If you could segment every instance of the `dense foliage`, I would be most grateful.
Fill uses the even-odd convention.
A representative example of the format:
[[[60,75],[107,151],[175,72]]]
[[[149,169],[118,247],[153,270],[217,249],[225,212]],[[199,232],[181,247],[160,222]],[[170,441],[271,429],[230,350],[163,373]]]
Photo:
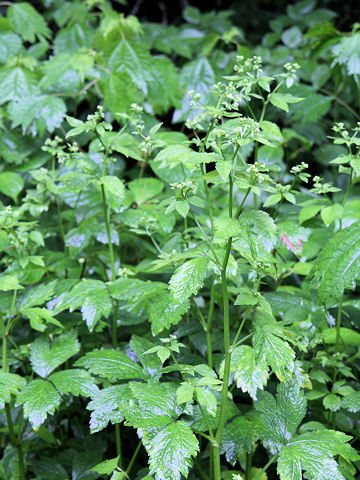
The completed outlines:
[[[0,279],[0,327],[2,339],[2,369],[0,373],[0,412],[1,444],[0,479],[94,480],[99,478],[149,480],[209,479],[214,480],[353,480],[359,477],[360,325],[358,278],[360,267],[360,119],[359,108],[360,40],[359,23],[349,32],[339,32],[334,25],[336,15],[309,0],[288,6],[286,14],[272,20],[260,43],[252,45],[229,11],[202,13],[191,6],[184,11],[183,21],[173,25],[151,23],[121,14],[121,5],[101,0],[76,1],[44,0],[40,11],[29,2],[1,2],[0,35],[0,244],[2,273]]]

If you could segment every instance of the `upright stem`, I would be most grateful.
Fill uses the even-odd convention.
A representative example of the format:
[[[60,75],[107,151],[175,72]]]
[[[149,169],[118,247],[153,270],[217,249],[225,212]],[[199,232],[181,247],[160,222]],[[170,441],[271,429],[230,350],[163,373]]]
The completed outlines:
[[[213,367],[212,346],[211,329],[212,325],[212,321],[214,309],[215,297],[215,279],[213,276],[212,283],[210,297],[210,301],[208,314],[206,334],[207,351],[207,355],[208,365],[211,369]]]
[[[116,277],[115,264],[115,260],[111,236],[110,223],[109,214],[104,186],[105,185],[101,184],[101,194],[104,217],[107,236],[112,275],[111,278],[114,281]],[[113,312],[112,333],[112,344],[113,348],[117,348],[118,343],[117,338],[117,318],[118,304],[117,300],[114,300]],[[121,444],[120,425],[115,423],[115,433],[116,451],[119,458],[118,462],[118,466],[121,467],[122,465],[122,453]]]
[[[338,305],[337,317],[336,330],[336,334],[335,349],[337,353],[339,351],[340,333],[341,323],[342,309],[342,305],[343,297],[341,297],[341,298]]]
[[[16,449],[18,454],[18,460],[20,480],[26,480],[25,474],[24,457],[22,446],[21,433],[17,440],[16,436],[13,423],[11,416],[11,411],[10,407],[7,403],[5,406],[5,410],[10,440],[12,444]],[[2,342],[2,372],[8,372],[7,353],[7,346],[8,326],[5,322],[3,318],[1,318]],[[13,315],[16,301],[17,294],[17,290],[14,290],[12,302],[10,309],[9,318],[9,323]]]

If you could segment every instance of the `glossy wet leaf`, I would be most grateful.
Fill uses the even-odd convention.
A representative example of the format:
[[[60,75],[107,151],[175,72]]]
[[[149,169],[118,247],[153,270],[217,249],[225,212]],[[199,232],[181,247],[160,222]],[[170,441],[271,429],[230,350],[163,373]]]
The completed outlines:
[[[34,379],[17,396],[17,404],[23,405],[24,415],[30,422],[33,428],[36,429],[42,424],[43,424],[49,414],[52,415],[60,404],[61,399],[59,394],[50,382],[39,379]]]
[[[50,373],[67,360],[78,353],[80,349],[80,344],[77,338],[77,332],[72,331],[56,337],[51,342],[46,335],[39,337],[32,343],[30,353],[30,358],[33,370],[35,372],[42,377],[46,378]]]
[[[207,257],[198,257],[200,258],[195,258],[186,262],[178,268],[172,276],[169,283],[170,291],[173,297],[178,303],[182,303],[192,296],[196,294],[201,287],[203,283],[206,272],[208,261]]]

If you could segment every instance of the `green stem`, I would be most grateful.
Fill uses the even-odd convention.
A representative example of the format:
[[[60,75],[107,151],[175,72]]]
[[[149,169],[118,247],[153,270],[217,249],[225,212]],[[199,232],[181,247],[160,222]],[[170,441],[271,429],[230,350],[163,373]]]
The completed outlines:
[[[106,196],[104,186],[105,185],[101,184],[101,194],[104,217],[107,236],[112,276],[111,278],[113,282],[116,277],[115,264],[115,260],[111,236],[110,225],[109,212],[106,200]],[[118,303],[115,299],[113,309],[112,336],[112,342],[113,348],[116,348],[118,344],[117,339],[117,317]],[[118,466],[121,467],[122,463],[122,455],[121,440],[120,425],[115,423],[115,433],[116,451],[119,458],[118,462]]]
[[[265,473],[269,467],[276,459],[278,455],[279,454],[277,454],[272,457],[256,476],[254,479],[255,480],[260,480],[262,477],[263,473]]]
[[[17,449],[18,457],[19,470],[20,480],[25,480],[26,478],[25,474],[24,457],[21,438],[17,439],[15,433],[13,422],[12,422],[10,406],[6,403],[5,409],[8,427],[9,432],[10,440],[13,446]]]
[[[208,365],[211,369],[213,367],[212,344],[211,331],[213,315],[214,310],[215,298],[215,278],[213,275],[210,297],[210,301],[208,314],[206,334],[207,351],[207,355]]]
[[[340,333],[341,324],[342,308],[342,303],[343,299],[341,296],[341,298],[338,305],[337,319],[336,328],[336,334],[335,347],[335,351],[338,352],[339,351]]]
[[[140,440],[138,444],[130,461],[126,470],[126,476],[128,477],[129,474],[132,468],[135,461],[140,450],[142,445],[142,441]]]
[[[211,227],[212,237],[214,237],[215,233],[214,225],[213,212],[210,196],[210,194],[206,179],[204,178],[205,174],[205,171],[204,164],[201,164],[201,172],[203,179],[203,183],[206,197],[207,205],[208,203],[210,221]]]
[[[252,454],[250,453],[246,453],[246,459],[245,476],[245,480],[250,480],[251,471],[252,463]]]
[[[114,254],[111,237],[110,224],[109,213],[107,205],[106,196],[104,186],[105,185],[101,184],[101,195],[104,218],[108,242],[109,253],[111,266],[112,276],[112,280],[115,280],[116,276],[115,267],[115,263]]]

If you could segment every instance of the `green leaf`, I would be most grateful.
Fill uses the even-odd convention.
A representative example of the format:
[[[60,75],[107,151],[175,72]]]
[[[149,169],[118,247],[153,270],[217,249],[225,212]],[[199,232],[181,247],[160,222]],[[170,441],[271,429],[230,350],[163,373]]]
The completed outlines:
[[[187,93],[188,91],[193,90],[201,95],[201,102],[207,104],[211,96],[210,92],[215,82],[215,74],[211,65],[206,57],[201,57],[184,65],[180,73],[179,81],[182,92],[184,92],[181,108],[175,110],[172,121],[176,123],[184,121],[189,117],[193,117],[199,115],[199,110],[191,110],[190,102],[191,100]]]
[[[257,361],[252,347],[246,345],[242,345],[235,348],[231,357],[231,367],[230,371],[233,375],[238,387],[244,392],[248,392],[251,397],[255,400],[257,399],[257,388],[262,390],[267,381],[269,373],[268,368],[265,362]]]
[[[189,302],[186,300],[181,303],[177,302],[169,293],[164,293],[155,297],[153,302],[150,303],[149,310],[149,319],[153,335],[157,335],[166,329],[169,329],[173,325],[178,324],[181,320],[183,315],[189,308]]]
[[[341,65],[345,65],[349,75],[358,75],[360,72],[360,33],[356,32],[351,35],[347,36],[343,36],[337,44],[333,47],[332,51],[335,58],[335,63]]]
[[[231,218],[219,218],[215,219],[215,225],[216,237],[219,238],[226,238],[230,237],[237,236],[240,234],[240,225],[238,220]]]
[[[300,385],[296,379],[292,379],[278,385],[276,399],[270,393],[261,391],[259,393],[259,399],[255,404],[255,409],[259,412],[262,424],[260,433],[265,446],[273,453],[279,453],[283,446],[288,444],[295,433],[306,413],[306,402],[305,397]]]
[[[13,3],[8,9],[7,14],[8,20],[11,26],[16,32],[22,36],[24,40],[34,43],[36,37],[45,36],[43,37],[50,38],[50,32],[45,21],[41,15],[34,9],[32,5],[26,2]]]
[[[18,278],[16,274],[2,274],[0,278],[0,291],[7,291],[20,289],[24,288],[19,284]]]
[[[219,160],[220,161],[216,162],[216,169],[219,174],[224,181],[228,181],[229,177],[230,174],[233,168],[233,165],[231,161],[227,161]]]
[[[333,457],[339,454],[345,458],[356,459],[357,455],[354,450],[345,442],[352,438],[340,432],[326,430],[307,432],[292,439],[281,450],[278,460],[278,466],[277,470],[281,480],[302,480],[302,469],[306,478],[320,480],[345,480],[337,463]]]
[[[295,353],[288,343],[284,339],[289,340],[289,337],[287,333],[275,320],[271,315],[259,312],[256,317],[255,330],[255,334],[253,340],[254,351],[257,362],[267,362],[275,373],[279,380],[283,381],[287,372],[291,372],[293,368],[294,364]]]
[[[90,470],[102,475],[108,475],[112,474],[115,469],[118,465],[119,459],[121,457],[114,457],[116,458],[109,459],[102,462],[91,468]]]
[[[138,102],[142,100],[143,94],[126,71],[118,71],[120,72],[108,74],[98,82],[103,94],[105,106],[115,115],[119,113],[127,111],[132,103]]]
[[[38,132],[42,135],[47,130],[52,133],[56,128],[60,127],[66,112],[66,106],[63,100],[59,97],[44,95],[26,97],[18,102],[12,102],[9,107],[9,112],[12,123],[12,128],[16,127],[20,125],[24,133],[29,129],[33,136]]]
[[[166,112],[172,106],[177,107],[181,99],[179,85],[178,74],[175,65],[167,58],[152,58],[151,80],[148,83],[148,93],[149,101],[155,112],[160,114]]]
[[[125,379],[146,379],[141,366],[129,358],[125,353],[116,350],[104,349],[102,350],[96,350],[89,352],[75,363],[75,366],[81,366],[87,368],[92,374],[97,375],[110,380]]]
[[[10,101],[15,101],[20,102],[32,95],[39,93],[36,81],[36,77],[33,73],[19,67],[11,68],[6,68],[6,67],[0,70],[0,82],[2,87],[0,93],[0,105]]]
[[[112,306],[111,300],[106,286],[103,282],[96,280],[90,280],[84,279],[73,287],[71,291],[65,294],[59,303],[55,308],[55,312],[58,313],[69,308],[70,312],[71,312],[79,308],[81,308],[82,317],[91,332],[103,315],[106,319],[109,316]]]
[[[208,413],[214,417],[216,416],[217,405],[217,401],[215,395],[209,390],[199,387],[195,387],[195,393],[197,401]]]
[[[271,104],[280,109],[286,111],[284,112],[288,112],[289,110],[288,104],[295,103],[299,102],[303,100],[303,98],[294,97],[294,96],[290,94],[272,93],[268,95],[268,98]]]
[[[108,68],[114,72],[126,72],[132,80],[141,90],[146,91],[147,87],[147,83],[151,80],[151,74],[150,74],[152,62],[152,58],[145,46],[142,44],[133,42],[123,39],[112,52],[108,60]]]
[[[199,257],[190,260],[182,264],[175,272],[172,276],[169,283],[170,292],[175,300],[180,303],[184,302],[193,295],[195,295],[202,286],[206,272],[208,261],[207,257]]]
[[[325,408],[325,409],[330,410],[334,412],[338,410],[339,410],[341,403],[341,399],[338,395],[332,394],[327,394],[323,399],[323,404]]]
[[[145,371],[147,371],[150,376],[154,376],[157,379],[160,375],[160,371],[162,367],[161,363],[155,354],[146,354],[147,351],[155,346],[155,344],[146,338],[136,335],[132,335],[129,345],[135,352],[140,361],[143,366]]]
[[[328,225],[334,221],[339,219],[342,215],[344,210],[343,206],[335,203],[333,205],[326,207],[321,210],[321,217],[323,221],[326,225]]]
[[[356,391],[356,392],[351,393],[344,398],[343,398],[341,403],[341,407],[349,411],[349,412],[356,413],[360,411],[360,391]]]
[[[12,32],[7,32],[5,31],[0,33],[0,63],[6,63],[9,57],[18,54],[22,47],[22,43],[20,37]]]
[[[114,203],[116,210],[118,210],[122,203],[125,196],[125,187],[122,181],[118,177],[112,176],[105,176],[101,178],[101,181],[104,186],[105,191],[109,198],[107,199]]]
[[[18,196],[24,187],[24,181],[22,177],[18,174],[13,172],[4,172],[0,174],[0,192],[5,195],[10,197],[16,202]]]
[[[63,335],[57,336],[50,344],[48,336],[40,336],[32,343],[30,353],[30,359],[33,371],[42,377],[46,377],[61,364],[79,352],[80,346],[77,336],[76,331],[71,331]]]
[[[41,424],[43,424],[46,419],[48,414],[54,414],[55,410],[60,404],[61,399],[59,394],[55,389],[50,382],[41,379],[37,379],[30,382],[17,396],[17,405],[23,405],[24,416],[30,421],[34,429],[38,429]]]
[[[281,36],[281,39],[284,44],[291,49],[298,47],[301,43],[303,38],[301,30],[298,27],[294,26],[284,30],[284,31]]]
[[[91,396],[99,390],[94,380],[89,373],[83,370],[77,369],[70,369],[68,370],[63,370],[55,373],[50,376],[49,379],[55,386],[58,391],[62,394],[67,394],[71,393],[72,395],[77,396],[81,395],[87,397]]]
[[[233,465],[247,453],[251,453],[255,445],[256,437],[254,428],[249,419],[244,416],[237,416],[225,425],[221,442],[221,453],[225,455],[228,462]]]
[[[19,390],[23,389],[26,384],[26,380],[19,375],[6,372],[0,371],[0,409],[3,409],[6,403],[10,403],[12,393],[13,395],[17,394]]]
[[[360,272],[360,225],[356,222],[349,227],[334,234],[330,240],[325,245],[321,251],[314,265],[314,281],[319,285],[318,290],[318,295],[321,302],[325,303],[330,297],[341,298],[345,289],[353,289],[355,286],[355,280],[358,276]]]
[[[180,480],[182,474],[186,479],[191,463],[191,458],[195,456],[199,450],[198,441],[189,426],[184,421],[180,420],[176,422],[173,422],[161,429],[159,433],[155,434],[146,444],[149,456],[150,473],[155,473],[156,480]]]
[[[182,382],[180,386],[177,390],[177,400],[179,404],[191,402],[192,404],[193,397],[195,390],[195,389],[194,385],[187,382]]]
[[[340,327],[340,344],[342,344],[351,346],[360,347],[360,333],[355,330],[350,329],[345,327]],[[336,328],[327,328],[321,332],[323,340],[326,344],[335,344],[337,335]]]
[[[109,422],[113,423],[113,424],[122,422],[124,418],[124,410],[130,402],[132,395],[128,384],[123,384],[121,385],[111,386],[93,393],[92,399],[87,406],[87,409],[91,411],[90,426],[90,431],[94,433],[106,428]]]
[[[158,196],[162,191],[164,187],[164,183],[155,178],[143,178],[134,180],[128,183],[128,187],[134,198],[134,201],[139,205],[143,204],[149,200],[153,198]]]

